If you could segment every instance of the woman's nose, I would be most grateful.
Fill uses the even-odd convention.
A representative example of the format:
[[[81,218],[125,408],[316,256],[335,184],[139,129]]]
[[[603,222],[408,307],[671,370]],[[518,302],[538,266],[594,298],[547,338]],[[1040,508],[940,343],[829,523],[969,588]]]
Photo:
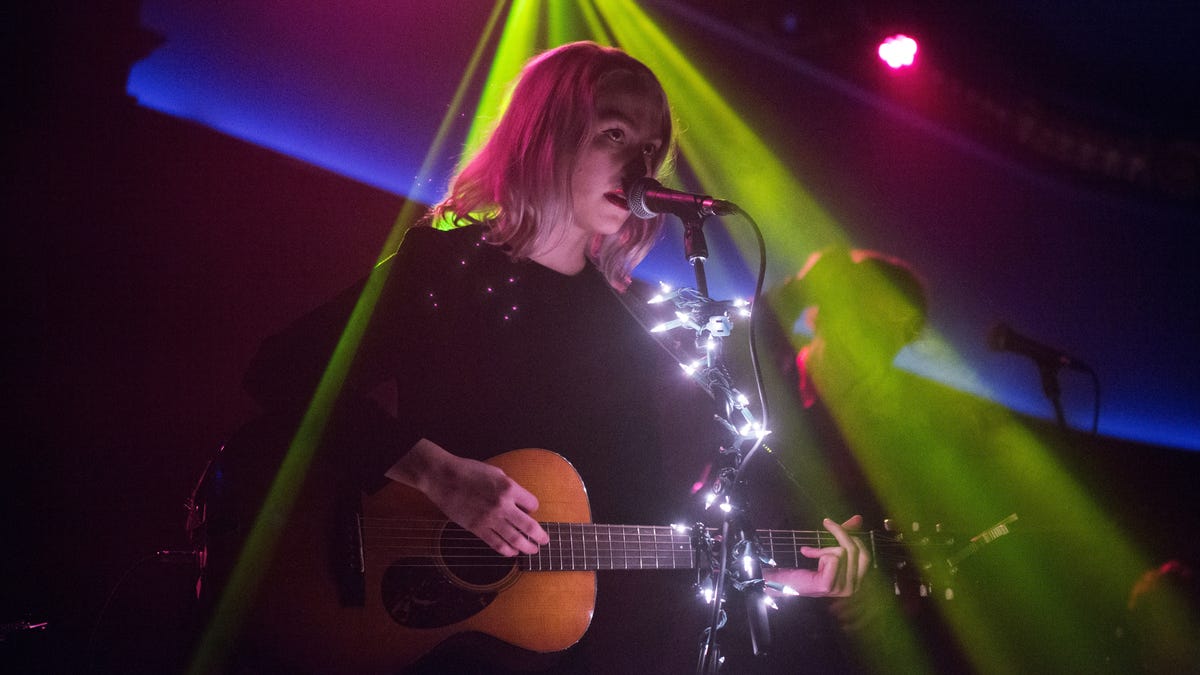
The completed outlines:
[[[652,157],[648,154],[639,152],[636,156],[631,158],[625,165],[623,170],[625,182],[628,183],[639,178],[653,175],[653,168]]]

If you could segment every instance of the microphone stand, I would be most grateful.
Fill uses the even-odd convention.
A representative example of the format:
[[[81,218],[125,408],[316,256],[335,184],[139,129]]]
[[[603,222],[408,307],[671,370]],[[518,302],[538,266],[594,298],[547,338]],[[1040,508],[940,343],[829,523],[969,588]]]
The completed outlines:
[[[709,626],[704,630],[696,668],[697,675],[715,675],[723,662],[716,636],[725,623],[724,603],[728,586],[744,594],[753,652],[756,656],[765,654],[771,642],[762,566],[775,563],[763,554],[746,514],[748,488],[740,472],[748,460],[761,445],[766,433],[747,409],[748,399],[734,388],[723,357],[722,339],[731,333],[730,302],[716,302],[709,297],[704,266],[709,254],[702,227],[704,215],[684,218],[685,256],[694,269],[697,290],[683,289],[670,295],[679,310],[677,321],[669,322],[655,330],[684,326],[695,329],[697,346],[706,349],[705,362],[692,373],[715,399],[724,404],[725,418],[716,417],[729,436],[728,447],[722,446],[721,453],[730,464],[720,470],[706,501],[706,509],[717,502],[723,518],[719,540],[715,540],[707,527],[698,523],[693,532],[699,572],[697,586],[712,605]],[[738,431],[733,419],[736,415],[744,426]],[[734,559],[742,562],[740,570],[730,567]],[[751,444],[748,451],[742,449],[747,443]]]
[[[1043,392],[1052,404],[1058,425],[1064,430],[1068,429],[1061,400],[1061,388],[1058,378],[1058,373],[1061,367],[1061,363],[1039,359],[1037,364],[1040,375]]]
[[[685,257],[692,266],[696,280],[697,290],[703,297],[708,297],[708,291],[704,264],[709,255],[705,236],[702,229],[703,217],[697,216],[684,219],[684,241]]]

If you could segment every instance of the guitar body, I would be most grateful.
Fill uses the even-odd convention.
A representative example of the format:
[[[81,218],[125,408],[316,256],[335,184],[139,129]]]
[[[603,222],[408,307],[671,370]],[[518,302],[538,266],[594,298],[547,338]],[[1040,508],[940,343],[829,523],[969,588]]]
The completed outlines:
[[[589,626],[596,595],[596,573],[592,571],[531,572],[497,565],[484,566],[482,571],[468,560],[458,565],[447,543],[432,558],[441,564],[434,568],[422,568],[421,575],[440,591],[431,595],[447,607],[448,619],[470,613],[464,618],[440,627],[414,628],[400,626],[387,612],[398,614],[393,604],[400,595],[414,602],[428,601],[413,588],[407,593],[396,593],[389,579],[396,576],[414,582],[410,569],[395,566],[397,560],[384,545],[373,545],[374,532],[370,524],[375,518],[444,520],[444,516],[418,492],[394,482],[364,501],[366,589],[382,589],[381,597],[392,602],[379,604],[387,623],[381,635],[416,645],[421,653],[459,632],[481,632],[530,651],[549,652],[564,650],[580,640]],[[545,450],[525,449],[506,453],[488,460],[539,497],[539,510],[533,515],[542,521],[590,523],[590,509],[582,481],[570,463],[557,454]]]
[[[225,505],[208,504],[210,522],[222,511],[240,510],[236,535],[215,535],[211,523],[206,541],[205,592],[212,607],[208,630],[232,637],[238,661],[293,672],[348,673],[392,673],[412,663],[453,635],[478,632],[533,652],[554,652],[573,646],[588,629],[596,595],[595,571],[523,571],[447,520],[419,491],[391,482],[375,494],[348,499],[328,458],[318,454],[305,474],[290,512],[267,510],[266,525],[252,523],[274,474],[265,470],[280,466],[278,452],[256,456],[227,456],[223,472],[259,474],[224,492]],[[488,460],[538,496],[540,505],[535,517],[544,522],[590,523],[590,509],[582,480],[565,458],[545,450],[516,450]],[[200,651],[232,648],[218,637]],[[239,571],[235,559],[249,562]],[[238,448],[241,454],[258,449]]]

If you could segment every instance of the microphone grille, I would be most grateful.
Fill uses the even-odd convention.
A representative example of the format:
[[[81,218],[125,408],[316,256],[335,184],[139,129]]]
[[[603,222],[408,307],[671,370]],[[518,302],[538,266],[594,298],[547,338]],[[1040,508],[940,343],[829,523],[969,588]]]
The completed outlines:
[[[626,198],[628,206],[632,214],[637,217],[643,219],[650,219],[656,216],[657,213],[648,208],[645,202],[645,196],[648,191],[660,186],[658,182],[651,178],[647,177],[643,177],[635,180],[631,183],[626,193]]]

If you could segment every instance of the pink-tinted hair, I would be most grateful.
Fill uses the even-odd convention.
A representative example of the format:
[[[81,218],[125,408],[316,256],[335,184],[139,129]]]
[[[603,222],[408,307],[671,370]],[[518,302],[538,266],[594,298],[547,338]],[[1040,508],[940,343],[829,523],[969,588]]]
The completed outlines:
[[[621,50],[588,42],[575,42],[544,52],[526,64],[512,92],[510,103],[488,140],[455,177],[445,199],[432,210],[431,220],[466,224],[482,220],[488,228],[488,242],[506,246],[513,259],[525,259],[556,242],[572,224],[571,183],[574,160],[589,141],[596,113],[596,101],[605,82],[616,73],[631,73],[642,83],[648,98],[660,108],[662,143],[652,158],[652,168],[656,174],[673,152],[672,119],[666,97],[658,80],[646,66]],[[643,221],[631,215],[616,234],[595,237],[589,247],[588,256],[613,287],[625,289],[632,270],[654,244],[663,222],[661,217]]]

